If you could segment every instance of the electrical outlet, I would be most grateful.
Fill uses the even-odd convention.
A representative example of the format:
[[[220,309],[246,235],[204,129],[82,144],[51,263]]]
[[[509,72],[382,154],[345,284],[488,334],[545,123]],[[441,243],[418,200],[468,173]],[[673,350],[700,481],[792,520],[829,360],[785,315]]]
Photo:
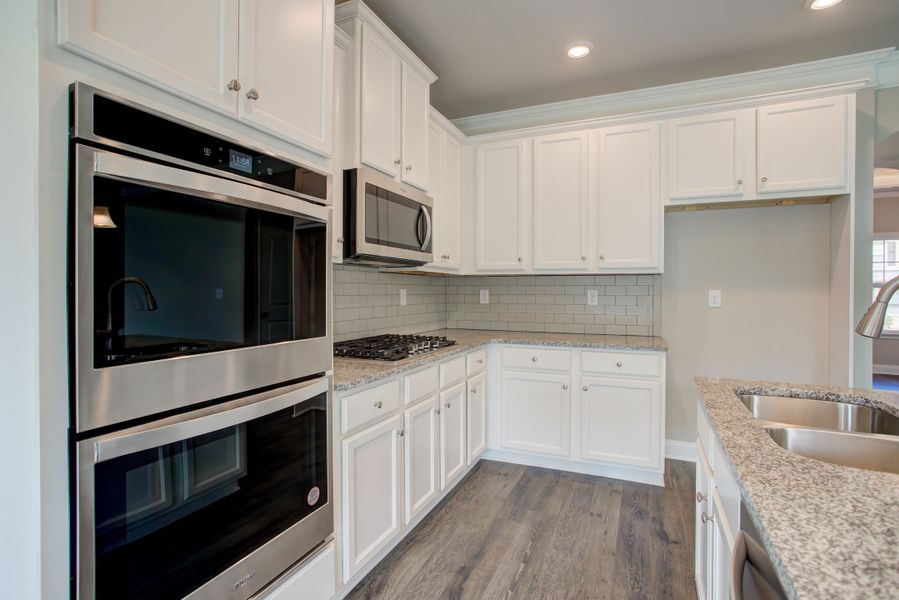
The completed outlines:
[[[487,289],[481,289],[480,292],[480,304],[489,304],[489,290]]]
[[[708,290],[708,306],[711,308],[722,308],[722,294],[721,290]]]
[[[400,305],[402,306],[406,306],[407,304],[407,291],[405,288],[401,288],[400,291]]]
[[[587,305],[592,306],[598,306],[598,290],[592,289],[587,291]]]

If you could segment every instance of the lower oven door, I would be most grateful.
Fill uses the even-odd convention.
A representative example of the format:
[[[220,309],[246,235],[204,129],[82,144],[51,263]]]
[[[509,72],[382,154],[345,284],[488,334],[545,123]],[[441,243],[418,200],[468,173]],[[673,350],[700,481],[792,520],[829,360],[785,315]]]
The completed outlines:
[[[329,378],[321,378],[78,443],[76,563],[78,599],[247,599],[332,534],[334,528],[329,479]]]

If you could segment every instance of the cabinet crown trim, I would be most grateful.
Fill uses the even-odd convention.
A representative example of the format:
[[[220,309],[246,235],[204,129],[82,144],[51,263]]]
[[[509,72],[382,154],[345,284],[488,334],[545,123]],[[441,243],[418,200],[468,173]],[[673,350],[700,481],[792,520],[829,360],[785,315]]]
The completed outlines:
[[[343,28],[352,27],[346,23],[357,17],[374,29],[387,41],[394,51],[398,53],[404,62],[408,63],[429,85],[434,83],[439,78],[377,15],[362,0],[350,0],[336,6],[335,16],[337,24]]]

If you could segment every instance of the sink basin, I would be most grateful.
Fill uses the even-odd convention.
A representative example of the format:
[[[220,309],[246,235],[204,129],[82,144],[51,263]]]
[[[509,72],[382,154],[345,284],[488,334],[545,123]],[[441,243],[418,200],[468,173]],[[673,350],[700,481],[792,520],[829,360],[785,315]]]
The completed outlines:
[[[827,429],[844,432],[857,433],[873,433],[899,436],[899,418],[881,410],[849,403],[787,397],[752,395],[740,395],[740,399],[756,418],[771,422]]]
[[[899,474],[899,439],[888,436],[840,432],[827,430],[790,427],[769,427],[765,429],[776,443],[787,450],[806,457],[838,465],[870,470]]]

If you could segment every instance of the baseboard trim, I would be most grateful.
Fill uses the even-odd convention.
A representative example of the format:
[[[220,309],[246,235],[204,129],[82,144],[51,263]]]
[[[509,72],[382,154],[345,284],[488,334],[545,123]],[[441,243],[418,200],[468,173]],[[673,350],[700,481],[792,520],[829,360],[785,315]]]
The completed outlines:
[[[668,439],[665,443],[665,454],[667,459],[679,460],[691,462],[696,462],[696,444],[694,443]]]
[[[488,449],[482,455],[482,459],[528,466],[540,467],[583,474],[606,477],[659,486],[664,486],[664,476],[662,472],[641,468],[611,465],[578,461],[506,450]]]
[[[873,364],[873,373],[877,374],[892,375],[899,375],[899,365],[893,365]]]

